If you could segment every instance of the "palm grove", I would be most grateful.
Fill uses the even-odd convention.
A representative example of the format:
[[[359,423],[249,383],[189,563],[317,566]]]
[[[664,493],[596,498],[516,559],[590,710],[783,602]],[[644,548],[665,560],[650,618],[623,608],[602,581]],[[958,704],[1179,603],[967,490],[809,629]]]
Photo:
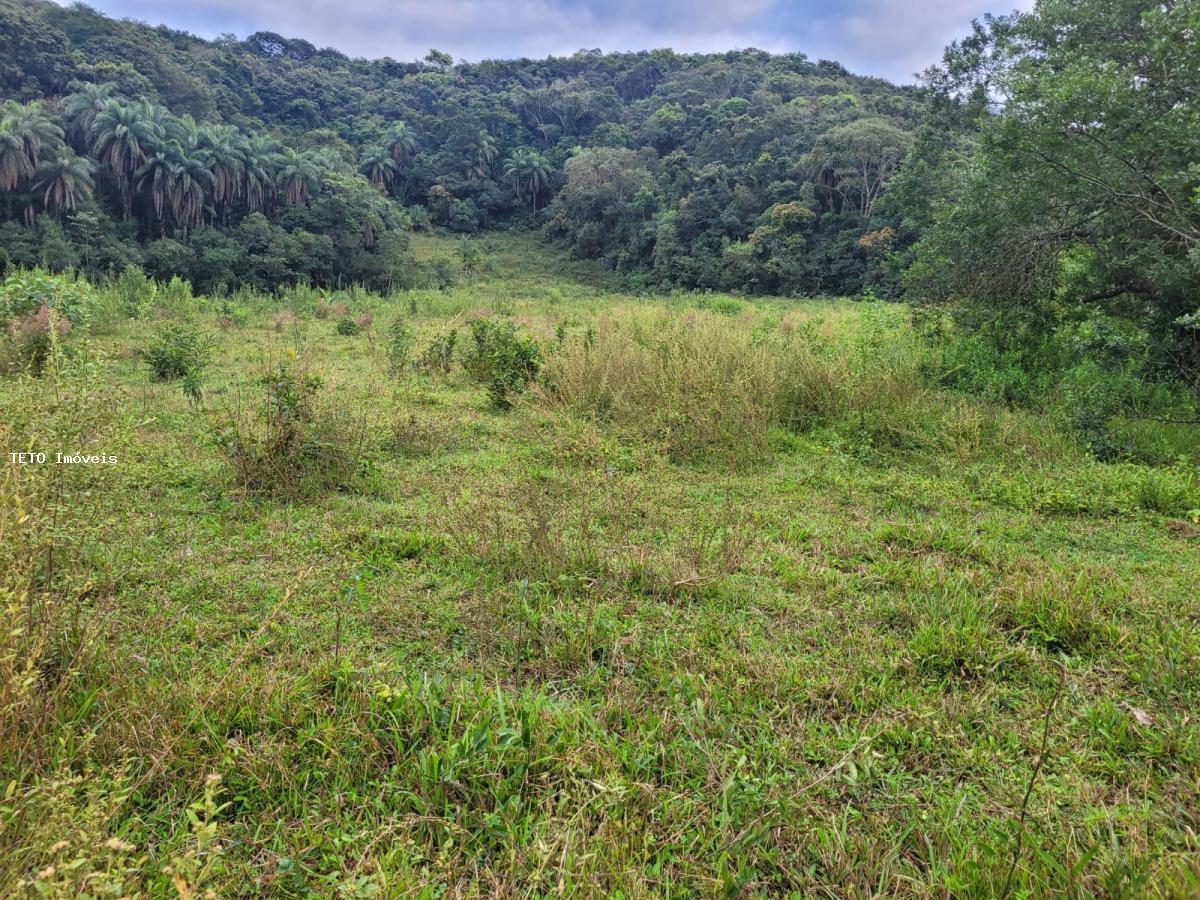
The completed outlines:
[[[659,51],[456,64],[437,50],[420,62],[366,61],[267,32],[213,41],[34,0],[0,0],[0,181],[4,262],[102,274],[136,264],[160,279],[180,274],[205,292],[242,284],[266,290],[290,281],[399,287],[424,278],[405,248],[409,229],[436,227],[467,234],[496,227],[539,227],[582,257],[601,259],[636,288],[709,289],[778,294],[879,293],[946,310],[960,335],[958,379],[1007,399],[1034,399],[1071,368],[1079,423],[1090,428],[1117,404],[1137,408],[1163,379],[1196,385],[1200,207],[1196,91],[1200,78],[1200,4],[1044,0],[1033,13],[984,20],[912,89],[853,75],[835,63],[750,50],[701,56]]]

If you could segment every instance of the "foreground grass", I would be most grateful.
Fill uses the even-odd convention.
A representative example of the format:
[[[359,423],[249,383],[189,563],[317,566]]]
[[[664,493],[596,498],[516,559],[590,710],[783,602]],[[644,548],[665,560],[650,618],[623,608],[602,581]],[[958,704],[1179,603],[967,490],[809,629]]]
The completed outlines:
[[[0,881],[18,892],[260,895],[625,894],[999,895],[1009,880],[1025,793],[1047,737],[1011,883],[1014,894],[1187,895],[1200,889],[1200,598],[1200,529],[1187,514],[1196,499],[1187,470],[1097,464],[1045,420],[982,406],[923,387],[901,309],[853,304],[622,296],[587,266],[553,278],[558,261],[518,237],[491,243],[473,283],[375,301],[376,326],[352,337],[310,317],[275,330],[269,305],[223,335],[197,411],[174,384],[151,383],[133,352],[147,326],[135,322],[93,342],[101,352],[88,383],[55,396],[7,385],[5,425],[12,439],[69,434],[81,445],[120,454],[114,467],[58,469],[44,487],[53,567],[42,544],[24,544],[25,580],[9,579],[10,597],[70,610],[40,648],[35,677],[52,701],[31,737],[8,736],[0,834]],[[248,494],[235,483],[208,421],[241,402],[262,362],[296,354],[366,420],[365,471],[350,489],[293,502]],[[387,376],[381,325],[403,313],[422,344],[478,313],[511,315],[551,347],[550,383],[502,414],[461,374]],[[869,390],[817,382],[783,425],[772,410],[755,413],[755,391],[718,403],[699,363],[668,381],[643,351],[658,333],[719,358],[722,328],[750,354],[764,334],[795,334],[833,349],[803,372],[881,373]],[[9,468],[4,538],[30,530],[34,475]],[[618,402],[651,384],[687,416],[657,415]],[[622,354],[620,393],[586,389],[615,375],[583,353],[584,344]],[[452,246],[425,238],[420,254],[450,256]]]

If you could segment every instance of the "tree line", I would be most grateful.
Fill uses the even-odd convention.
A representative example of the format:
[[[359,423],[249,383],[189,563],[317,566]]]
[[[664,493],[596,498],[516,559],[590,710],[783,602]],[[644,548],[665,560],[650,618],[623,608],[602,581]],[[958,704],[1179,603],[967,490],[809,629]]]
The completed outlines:
[[[422,61],[362,60],[268,32],[206,41],[178,31],[109,19],[82,5],[63,8],[40,0],[0,0],[0,56],[22,64],[0,67],[0,96],[7,97],[4,131],[19,135],[35,121],[63,130],[63,140],[48,139],[5,194],[6,217],[38,234],[38,247],[63,250],[58,262],[110,266],[116,251],[80,258],[85,232],[119,236],[125,254],[161,271],[175,259],[211,253],[216,237],[255,213],[284,228],[281,245],[308,227],[301,214],[333,174],[370,185],[400,222],[467,233],[514,224],[545,224],[580,256],[601,258],[635,285],[798,293],[896,289],[882,262],[887,252],[914,239],[879,201],[924,114],[917,91],[853,75],[835,63],[751,50],[717,54],[579,52],[569,57],[460,63],[435,50]],[[382,207],[355,190],[360,213],[353,224],[369,240],[381,228]],[[603,179],[614,158],[631,163],[635,192]],[[321,266],[299,267],[298,278],[349,277]],[[54,170],[60,173],[52,194],[34,189]],[[113,127],[124,135],[113,147],[97,140]],[[31,244],[10,228],[5,234],[17,251]],[[795,202],[812,212],[811,218],[786,215]]]

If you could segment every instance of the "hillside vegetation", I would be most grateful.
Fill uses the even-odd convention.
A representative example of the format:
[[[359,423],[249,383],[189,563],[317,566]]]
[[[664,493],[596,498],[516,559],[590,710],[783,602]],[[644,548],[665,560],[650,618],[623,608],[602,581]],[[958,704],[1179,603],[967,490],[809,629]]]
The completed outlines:
[[[176,284],[125,286],[145,303],[135,316],[103,317],[122,285],[51,284],[78,301],[75,331],[51,327],[39,374],[11,374],[0,386],[4,446],[115,456],[116,465],[5,464],[0,524],[5,619],[28,624],[3,637],[0,753],[7,786],[0,810],[0,884],[53,896],[146,895],[734,894],[927,895],[1186,895],[1200,888],[1198,854],[1200,490],[1194,458],[1165,466],[1098,462],[1067,423],[949,392],[942,346],[917,332],[903,307],[878,302],[747,300],[725,295],[627,296],[610,273],[559,258],[530,237],[489,238],[471,247],[421,236],[413,252],[461,278],[454,289],[193,297]]]

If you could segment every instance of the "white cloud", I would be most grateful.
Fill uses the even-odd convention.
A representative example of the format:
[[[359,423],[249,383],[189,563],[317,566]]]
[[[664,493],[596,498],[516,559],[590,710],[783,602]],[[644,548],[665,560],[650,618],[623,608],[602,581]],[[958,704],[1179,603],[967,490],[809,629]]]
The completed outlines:
[[[907,81],[912,73],[936,61],[947,42],[966,33],[970,20],[988,10],[987,0],[933,0],[921,4],[890,0],[854,0],[836,5],[825,0],[470,0],[230,0],[194,0],[182,3],[159,0],[92,0],[105,13],[189,29],[206,36],[267,30],[359,56],[420,59],[432,46],[465,59],[558,55],[595,47],[610,51],[668,47],[685,52],[707,52],[752,47],[778,52],[801,51],[814,58],[834,59],[856,72]]]

